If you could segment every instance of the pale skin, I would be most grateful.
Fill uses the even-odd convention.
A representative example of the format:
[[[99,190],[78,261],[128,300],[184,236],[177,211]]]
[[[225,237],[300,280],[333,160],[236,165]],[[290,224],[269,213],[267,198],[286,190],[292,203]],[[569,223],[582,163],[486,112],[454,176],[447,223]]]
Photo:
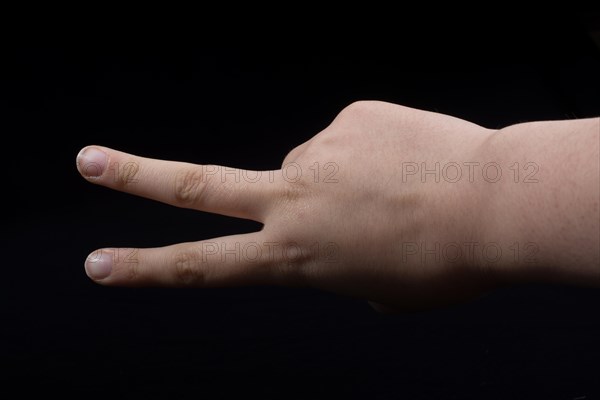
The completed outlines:
[[[379,311],[415,309],[439,306],[467,300],[500,286],[529,282],[548,282],[600,286],[600,118],[525,123],[494,131],[454,117],[381,102],[356,102],[342,110],[330,125],[307,142],[293,149],[284,159],[281,170],[260,172],[149,159],[98,146],[88,146],[77,156],[77,168],[89,182],[181,207],[259,221],[264,227],[258,232],[149,249],[99,249],[86,258],[86,273],[99,284],[113,286],[219,287],[257,284],[309,286],[366,299]]]

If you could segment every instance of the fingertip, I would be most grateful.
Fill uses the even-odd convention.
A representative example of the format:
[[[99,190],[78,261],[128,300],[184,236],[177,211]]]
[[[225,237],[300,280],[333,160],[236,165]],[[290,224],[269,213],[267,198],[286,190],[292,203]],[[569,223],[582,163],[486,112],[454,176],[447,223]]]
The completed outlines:
[[[108,155],[97,146],[87,146],[81,149],[76,158],[76,162],[77,168],[81,175],[87,178],[96,178],[102,176],[107,167],[108,161]]]
[[[85,270],[88,277],[95,281],[103,280],[110,276],[112,272],[113,262],[113,255],[104,249],[100,249],[93,252],[86,258],[85,265]]]

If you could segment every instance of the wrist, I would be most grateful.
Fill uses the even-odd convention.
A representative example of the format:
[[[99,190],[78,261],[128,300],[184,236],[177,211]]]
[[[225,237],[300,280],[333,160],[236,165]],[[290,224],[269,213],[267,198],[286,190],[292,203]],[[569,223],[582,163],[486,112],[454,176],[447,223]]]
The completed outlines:
[[[489,144],[498,131],[482,128],[464,137],[457,145],[461,152],[454,155],[446,164],[459,166],[454,170],[460,170],[460,179],[454,178],[458,175],[442,171],[442,177],[438,199],[445,217],[441,217],[432,212],[432,219],[435,220],[434,229],[438,230],[441,240],[440,252],[447,268],[454,270],[462,270],[480,286],[492,287],[506,280],[503,272],[506,268],[506,252],[495,238],[494,228],[490,227],[494,213],[493,206],[499,183],[495,172],[500,170],[495,160],[497,159],[489,150]]]
[[[598,220],[598,188],[600,179],[598,161],[599,120],[550,121],[526,123],[510,126],[495,132],[480,150],[487,162],[496,162],[502,170],[502,178],[495,183],[484,182],[481,188],[484,198],[483,238],[486,243],[491,243],[502,252],[498,261],[492,263],[489,256],[480,260],[480,267],[494,270],[499,279],[510,282],[555,282],[589,284],[591,280],[598,282],[597,272],[599,235]],[[590,273],[590,265],[594,265],[595,275]]]
[[[518,124],[494,131],[481,146],[478,153],[482,167],[481,180],[477,187],[481,195],[479,226],[480,237],[480,249],[476,263],[478,269],[489,275],[493,276],[496,281],[511,284],[531,281],[532,264],[540,263],[539,238],[531,233],[537,219],[531,214],[540,206],[534,201],[540,197],[540,164],[545,164],[533,150],[531,139],[526,133],[529,124]]]

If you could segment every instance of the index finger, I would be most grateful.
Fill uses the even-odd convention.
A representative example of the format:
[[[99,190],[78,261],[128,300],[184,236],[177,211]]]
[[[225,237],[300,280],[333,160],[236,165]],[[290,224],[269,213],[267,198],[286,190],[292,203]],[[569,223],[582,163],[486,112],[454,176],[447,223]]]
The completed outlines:
[[[274,171],[252,171],[214,165],[199,165],[181,162],[166,161],[141,157],[99,146],[88,146],[81,150],[77,157],[77,167],[82,176],[91,182],[117,190],[163,202],[175,206],[194,209],[263,222],[266,212],[275,201],[277,184]]]

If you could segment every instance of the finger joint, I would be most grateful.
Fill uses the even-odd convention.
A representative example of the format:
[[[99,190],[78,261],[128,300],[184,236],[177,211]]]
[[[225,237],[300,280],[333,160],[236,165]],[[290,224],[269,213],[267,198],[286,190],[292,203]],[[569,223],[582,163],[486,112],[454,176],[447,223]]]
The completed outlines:
[[[184,206],[188,206],[192,204],[196,204],[202,202],[206,185],[205,176],[200,168],[196,169],[190,169],[178,172],[175,181],[175,197],[177,204]]]
[[[175,269],[175,276],[177,283],[181,284],[185,286],[194,285],[194,286],[203,284],[204,280],[204,275],[202,271],[199,254],[188,250],[187,251],[176,252],[174,261]]]

